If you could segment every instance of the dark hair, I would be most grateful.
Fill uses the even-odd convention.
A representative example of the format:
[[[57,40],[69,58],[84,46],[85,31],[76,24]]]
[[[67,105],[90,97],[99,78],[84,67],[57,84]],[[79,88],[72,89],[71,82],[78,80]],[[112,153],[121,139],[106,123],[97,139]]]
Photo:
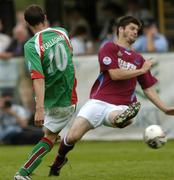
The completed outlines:
[[[34,4],[32,5],[31,5],[27,8],[26,9],[24,13],[24,17],[27,23],[28,21],[29,25],[33,26],[37,25],[41,23],[44,23],[45,19],[45,14],[40,6]]]
[[[6,100],[4,103],[4,108],[10,108],[12,105],[12,101],[10,100]]]
[[[151,18],[147,18],[145,19],[144,19],[143,23],[143,27],[151,27],[153,25],[157,25],[155,19]]]
[[[124,28],[131,23],[136,24],[139,28],[140,30],[142,26],[142,25],[140,21],[136,18],[132,16],[122,16],[124,17],[120,17],[117,22],[117,36],[119,32],[119,28],[122,27]]]

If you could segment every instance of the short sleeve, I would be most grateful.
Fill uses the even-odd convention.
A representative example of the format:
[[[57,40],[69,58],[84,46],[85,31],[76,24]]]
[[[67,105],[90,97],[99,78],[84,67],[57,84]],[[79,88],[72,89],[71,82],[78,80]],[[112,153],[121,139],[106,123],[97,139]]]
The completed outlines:
[[[43,72],[42,65],[41,61],[42,61],[39,56],[34,47],[29,44],[26,44],[24,47],[25,56],[25,60],[28,66],[29,72],[30,70],[31,79],[33,79],[44,78],[44,74]]]
[[[118,49],[119,49],[117,45],[113,43],[107,43],[100,49],[99,56],[99,60],[101,71],[103,71],[111,69],[118,68],[118,59],[117,55]]]
[[[140,85],[142,89],[146,89],[152,86],[157,83],[157,79],[152,75],[150,71],[146,72],[146,73],[141,75],[137,77],[138,82]],[[141,66],[142,66],[145,61],[145,60],[140,54],[139,56],[141,59],[141,63],[142,61]]]
[[[146,89],[151,87],[155,84],[157,83],[157,79],[152,75],[150,71],[148,71],[148,72],[140,76],[138,76],[138,81],[140,85],[142,88],[142,89]]]

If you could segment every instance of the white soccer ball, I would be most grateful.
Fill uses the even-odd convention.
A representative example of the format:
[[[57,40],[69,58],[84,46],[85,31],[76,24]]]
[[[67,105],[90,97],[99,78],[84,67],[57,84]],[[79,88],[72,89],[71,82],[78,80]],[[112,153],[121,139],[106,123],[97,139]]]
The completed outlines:
[[[167,137],[165,132],[164,131],[161,127],[162,126],[156,125],[151,125],[147,127],[144,132],[144,140],[147,145],[152,148],[155,149],[161,148],[167,141]]]

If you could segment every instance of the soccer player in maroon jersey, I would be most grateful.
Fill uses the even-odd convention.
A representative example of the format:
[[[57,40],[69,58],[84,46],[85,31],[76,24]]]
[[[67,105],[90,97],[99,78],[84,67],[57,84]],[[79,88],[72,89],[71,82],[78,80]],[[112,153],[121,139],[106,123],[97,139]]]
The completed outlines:
[[[100,73],[91,90],[90,98],[80,110],[72,126],[69,130],[67,134],[61,142],[57,157],[56,158],[54,163],[51,168],[50,175],[59,175],[61,169],[65,162],[67,153],[71,150],[76,142],[81,139],[84,134],[90,130],[102,125],[118,128],[123,128],[131,124],[133,117],[135,117],[140,108],[140,103],[136,101],[135,88],[138,81],[144,93],[151,102],[167,115],[174,115],[174,107],[167,107],[161,100],[153,87],[157,82],[156,78],[152,76],[150,69],[153,64],[152,60],[145,60],[142,56],[131,49],[131,46],[135,41],[138,35],[138,32],[141,27],[141,23],[135,18],[131,16],[125,16],[118,19],[117,30],[117,36],[118,38],[116,42],[110,42],[105,44],[100,50],[98,56],[100,67]]]

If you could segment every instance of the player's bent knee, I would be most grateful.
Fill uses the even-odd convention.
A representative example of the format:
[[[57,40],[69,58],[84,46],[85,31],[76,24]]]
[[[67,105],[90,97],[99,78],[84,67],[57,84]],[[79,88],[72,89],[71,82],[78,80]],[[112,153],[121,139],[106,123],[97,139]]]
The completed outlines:
[[[66,138],[67,142],[70,144],[75,144],[79,139],[80,141],[80,138],[77,133],[72,133],[68,134],[68,136]]]
[[[55,143],[58,139],[59,138],[58,133],[54,133],[48,130],[46,130],[45,133],[44,137],[48,138],[52,143]]]
[[[141,104],[139,102],[135,102],[128,106],[128,109],[127,109],[122,113],[121,114],[116,116],[113,121],[114,121],[113,124],[114,127],[123,128],[129,125],[130,123],[131,125],[131,121],[130,120],[134,118],[136,116],[140,109]]]

